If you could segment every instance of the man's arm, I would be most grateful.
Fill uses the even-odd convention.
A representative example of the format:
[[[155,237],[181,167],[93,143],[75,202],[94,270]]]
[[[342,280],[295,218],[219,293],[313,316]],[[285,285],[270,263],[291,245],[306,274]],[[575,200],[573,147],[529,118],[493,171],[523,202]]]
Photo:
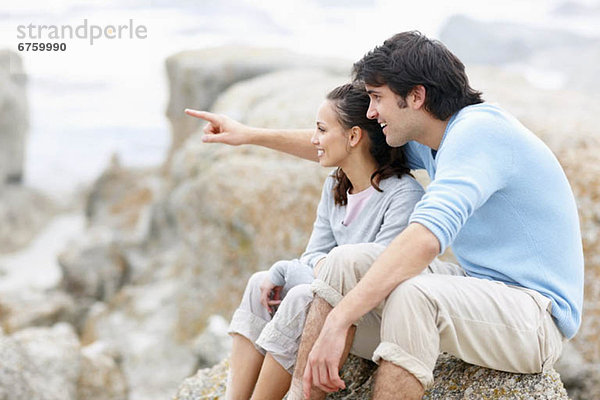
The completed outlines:
[[[309,395],[310,388],[313,384],[326,391],[331,387],[343,388],[343,383],[339,377],[338,367],[344,347],[346,334],[351,325],[383,301],[402,282],[421,273],[439,253],[439,242],[436,236],[423,226],[417,223],[412,223],[399,235],[392,241],[388,247],[377,259],[356,287],[349,292],[328,316],[317,340],[309,356],[304,375],[303,385],[305,397]]]
[[[223,115],[202,111],[186,109],[185,113],[193,117],[199,118],[209,122],[204,129],[205,134],[202,138],[203,142],[210,143],[222,143],[235,146],[245,144],[250,144],[257,145],[283,152],[312,161],[318,161],[317,152],[311,142],[313,131],[309,129],[301,130],[285,130],[257,128],[247,126]]]

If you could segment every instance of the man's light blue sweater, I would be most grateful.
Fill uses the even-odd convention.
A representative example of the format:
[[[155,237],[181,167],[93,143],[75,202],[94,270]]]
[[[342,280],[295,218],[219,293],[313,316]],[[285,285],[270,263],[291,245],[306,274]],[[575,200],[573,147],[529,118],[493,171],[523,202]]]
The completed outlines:
[[[409,221],[423,224],[438,238],[442,252],[450,245],[460,264],[470,276],[499,281],[536,290],[552,300],[552,314],[559,328],[567,338],[573,337],[580,326],[583,297],[583,251],[576,203],[565,174],[554,155],[544,143],[514,118],[498,107],[487,104],[467,106],[450,119],[440,146],[437,152],[419,143],[410,142],[405,146],[411,169],[427,169],[432,181],[422,199],[417,205]]]

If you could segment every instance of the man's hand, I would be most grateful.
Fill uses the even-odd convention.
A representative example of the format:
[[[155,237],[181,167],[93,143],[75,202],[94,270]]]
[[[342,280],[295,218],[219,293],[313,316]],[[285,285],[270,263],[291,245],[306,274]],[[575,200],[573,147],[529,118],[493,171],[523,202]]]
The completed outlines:
[[[205,134],[202,138],[202,141],[208,143],[222,143],[235,146],[243,144],[250,144],[250,128],[226,116],[203,111],[199,111],[190,109],[186,109],[185,114],[207,121],[208,123],[203,130]]]
[[[345,389],[345,383],[339,376],[340,363],[344,350],[349,327],[344,328],[338,326],[328,317],[309,355],[303,377],[303,394],[306,399],[310,399],[310,390],[313,385],[328,393],[335,392],[341,389]]]
[[[260,299],[260,303],[267,309],[269,313],[273,314],[274,310],[271,306],[279,305],[281,302],[281,291],[284,286],[277,286],[272,283],[268,275],[267,275],[263,281],[260,286],[261,294]],[[273,292],[273,295],[270,294]]]

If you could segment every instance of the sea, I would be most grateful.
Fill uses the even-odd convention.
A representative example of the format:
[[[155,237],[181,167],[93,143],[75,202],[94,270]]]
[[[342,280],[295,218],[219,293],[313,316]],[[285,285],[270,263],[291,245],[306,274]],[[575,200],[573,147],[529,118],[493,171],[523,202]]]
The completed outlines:
[[[0,17],[0,48],[12,49],[21,56],[28,79],[29,126],[25,166],[25,184],[59,196],[87,187],[107,166],[115,153],[124,165],[139,167],[160,165],[170,144],[170,126],[165,114],[169,93],[164,58],[181,51],[231,44],[288,49],[307,56],[329,56],[355,60],[393,34],[404,30],[418,30],[431,37],[437,38],[446,21],[453,15],[464,15],[480,21],[520,23],[531,27],[558,28],[592,37],[600,37],[600,22],[584,12],[563,12],[600,8],[600,0],[559,1],[555,0],[469,0],[404,2],[392,0],[92,0],[4,0]],[[65,51],[18,51],[19,44],[29,42],[66,43]],[[87,38],[66,37],[47,40],[52,26],[61,29],[87,31]],[[535,84],[561,86],[552,71],[537,71]],[[89,40],[98,29],[109,30],[105,37]],[[116,37],[118,26],[129,26]],[[36,38],[41,26],[45,38]]]

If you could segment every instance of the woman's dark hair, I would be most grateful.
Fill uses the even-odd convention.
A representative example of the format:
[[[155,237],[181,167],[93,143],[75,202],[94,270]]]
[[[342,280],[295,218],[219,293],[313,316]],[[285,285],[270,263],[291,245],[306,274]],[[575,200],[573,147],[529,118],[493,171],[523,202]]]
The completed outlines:
[[[429,39],[417,31],[410,31],[397,34],[385,41],[382,46],[377,47],[368,53],[353,66],[353,74],[355,82],[365,83],[376,87],[386,85],[404,100],[415,86],[420,85],[424,86],[426,90],[426,96],[424,108],[439,120],[445,120],[466,106],[483,102],[482,94],[470,87],[463,63],[439,41]]]
[[[410,172],[401,147],[395,148],[388,145],[380,125],[376,120],[370,119],[366,116],[370,100],[368,95],[362,86],[351,84],[345,84],[334,89],[325,97],[333,103],[339,122],[346,131],[357,126],[367,133],[369,140],[369,151],[377,165],[377,170],[371,175],[371,183],[374,188],[381,192],[377,182],[394,175],[400,177]],[[333,189],[335,205],[347,205],[347,191],[352,188],[352,184],[341,168],[338,167],[334,174],[336,181]]]

